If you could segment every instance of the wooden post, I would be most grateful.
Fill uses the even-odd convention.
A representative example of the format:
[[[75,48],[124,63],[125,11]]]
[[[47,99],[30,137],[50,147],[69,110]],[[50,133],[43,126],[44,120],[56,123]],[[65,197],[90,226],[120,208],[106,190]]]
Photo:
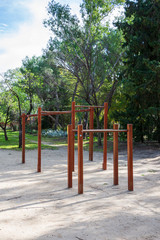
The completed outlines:
[[[114,185],[118,185],[118,132],[114,132],[113,135],[113,153],[114,169]],[[114,124],[113,127],[113,129],[118,129],[118,124]]]
[[[107,132],[105,132],[104,135],[103,150],[103,170],[106,170],[107,168]],[[108,121],[108,104],[106,101],[104,104],[104,129],[107,129]]]
[[[72,153],[71,155],[72,151],[72,125],[68,125],[68,188],[72,188]]]
[[[25,114],[22,114],[22,162],[24,165],[25,161]]]
[[[82,125],[78,125],[78,194],[83,194],[83,127]]]
[[[38,111],[38,161],[37,168],[37,172],[41,172],[41,109],[39,106]]]
[[[74,171],[74,144],[75,140],[74,142],[75,137],[75,133],[73,131],[72,133],[72,149],[71,147],[72,151],[71,149],[72,153],[71,151],[72,157],[72,171]],[[72,107],[71,120],[72,128],[75,129],[75,102],[72,102]]]
[[[93,132],[90,132],[89,135],[89,160],[92,161],[93,161]],[[90,118],[89,129],[93,129],[94,127],[94,108],[92,107],[90,107]]]
[[[133,191],[133,126],[132,124],[128,124],[127,127],[127,145],[128,161],[128,189],[129,191]]]

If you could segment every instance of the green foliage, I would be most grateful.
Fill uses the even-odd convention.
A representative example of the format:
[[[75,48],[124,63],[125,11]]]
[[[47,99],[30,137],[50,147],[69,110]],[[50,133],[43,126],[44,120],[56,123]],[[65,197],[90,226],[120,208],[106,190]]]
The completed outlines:
[[[147,0],[145,1],[139,0],[133,1],[127,0],[125,10],[125,20],[116,24],[124,33],[126,53],[125,58],[126,71],[124,77],[124,82],[123,86],[124,96],[126,100],[126,108],[120,113],[115,111],[114,115],[117,119],[119,114],[121,122],[122,122],[127,120],[134,124],[134,132],[136,140],[144,141],[144,139],[150,140],[152,139],[160,141],[160,40],[160,31],[159,33],[160,25],[160,1]]]
[[[53,0],[49,2],[48,8],[49,18],[44,22],[45,26],[50,28],[53,33],[54,38],[51,38],[48,45],[48,49],[46,49],[46,54],[50,55],[58,68],[62,69],[62,71],[66,71],[73,77],[70,85],[68,81],[66,87],[68,87],[72,95],[72,100],[78,99],[77,103],[82,101],[86,104],[93,105],[101,105],[105,102],[108,101],[110,108],[112,99],[119,77],[119,68],[121,68],[120,62],[123,52],[121,48],[121,45],[123,41],[122,34],[116,30],[109,30],[109,23],[107,20],[107,16],[116,5],[124,2],[123,0],[105,1],[96,0],[92,1],[84,0],[80,7],[81,15],[80,21],[76,16],[71,14],[68,4],[63,6]],[[97,129],[101,127],[100,117],[102,109],[96,109],[95,113],[97,125]],[[85,119],[84,123],[87,123],[87,115],[85,115]],[[99,138],[99,144],[101,144],[100,137]]]
[[[12,116],[10,109],[13,105],[10,94],[9,92],[0,92],[0,122],[1,122],[5,123],[7,115],[6,117],[6,115],[8,110],[9,110],[7,123],[9,123],[11,119],[11,114]]]
[[[81,8],[81,22],[75,15],[71,15],[69,6],[59,4],[52,0],[50,2],[48,7],[49,19],[45,21],[45,26],[50,28],[54,34],[55,37],[50,39],[49,45],[47,50],[52,57],[58,67],[62,68],[71,73],[74,81],[72,85],[73,99],[77,96],[79,99],[83,99],[86,103],[93,104],[103,103],[107,99],[108,101],[109,95],[101,96],[101,88],[105,85],[106,89],[108,86],[108,93],[113,83],[113,77],[119,62],[121,47],[120,49],[122,35],[116,32],[116,30],[110,31],[108,22],[106,21],[106,17],[113,7],[114,6],[124,1],[83,1]],[[117,48],[115,47],[117,43]]]

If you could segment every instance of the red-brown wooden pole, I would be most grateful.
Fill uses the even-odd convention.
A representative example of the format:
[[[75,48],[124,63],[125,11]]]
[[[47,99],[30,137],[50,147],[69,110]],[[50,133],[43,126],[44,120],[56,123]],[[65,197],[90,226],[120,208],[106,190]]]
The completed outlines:
[[[107,168],[107,133],[104,133],[104,137],[103,148],[103,170],[106,170]],[[108,123],[108,104],[106,101],[104,104],[104,129],[107,129]]]
[[[133,126],[132,124],[128,124],[127,127],[128,132],[127,133],[127,145],[128,161],[128,189],[129,191],[133,191]]]
[[[93,161],[93,132],[90,132],[89,135],[89,160],[92,161]],[[89,129],[93,129],[94,127],[94,108],[92,107],[90,107],[90,116]]]
[[[71,157],[72,149],[72,125],[68,125],[68,188],[72,188],[72,155]]]
[[[24,165],[25,161],[25,114],[22,114],[22,162]]]
[[[82,125],[78,125],[78,194],[83,194],[83,127]]]
[[[72,128],[75,129],[75,103],[73,100],[72,104],[71,119]],[[71,151],[72,157],[72,171],[74,171],[74,144],[75,140],[74,142],[75,137],[75,133],[73,131],[72,134],[72,139],[73,137],[72,142],[72,149],[71,147],[72,151],[71,149],[72,153]]]
[[[41,172],[41,109],[39,106],[38,111],[38,159],[37,168],[37,172]]]
[[[113,167],[114,171],[114,185],[118,185],[118,132],[114,132],[113,135],[113,155],[114,169]],[[118,129],[118,124],[114,124],[113,127],[113,129]]]

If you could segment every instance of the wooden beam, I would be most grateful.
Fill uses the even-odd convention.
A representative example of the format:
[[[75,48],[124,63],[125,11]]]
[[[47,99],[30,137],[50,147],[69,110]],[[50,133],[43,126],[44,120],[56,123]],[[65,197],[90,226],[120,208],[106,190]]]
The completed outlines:
[[[83,132],[127,132],[127,130],[124,130],[118,129],[119,130],[115,129],[95,129],[91,130],[93,129],[89,130],[91,129],[85,129],[87,130],[83,130]]]
[[[72,125],[68,125],[68,188],[72,188]]]
[[[93,161],[93,132],[90,132],[89,135],[89,160],[92,161]],[[90,107],[90,119],[89,126],[90,130],[94,128],[94,108],[92,107]]]
[[[104,132],[104,136],[103,149],[103,170],[106,170],[107,168],[107,132]],[[107,129],[108,123],[108,103],[105,102],[104,105],[104,129]]]
[[[37,168],[37,172],[41,172],[41,109],[39,106],[38,111],[38,159]]]
[[[82,125],[78,125],[78,194],[83,194],[83,135],[82,131],[83,127]]]
[[[113,137],[113,155],[114,169],[113,167],[114,171],[114,185],[118,185],[118,132],[114,132]],[[114,124],[113,127],[113,129],[118,129],[118,124]]]
[[[72,128],[75,129],[75,103],[73,100],[72,105],[72,107],[71,114],[72,112],[71,119]],[[72,154],[71,152],[72,156],[72,171],[74,171],[74,147],[75,139],[74,141],[75,137],[75,134],[72,130]]]
[[[128,124],[127,127],[128,132],[127,133],[127,145],[128,161],[128,189],[129,191],[133,191],[133,126],[132,124]]]
[[[70,111],[43,111],[40,113],[44,116],[51,115],[56,115],[65,114],[69,114],[72,112]]]
[[[24,114],[22,114],[22,162],[24,165],[25,161],[25,119],[26,115]]]

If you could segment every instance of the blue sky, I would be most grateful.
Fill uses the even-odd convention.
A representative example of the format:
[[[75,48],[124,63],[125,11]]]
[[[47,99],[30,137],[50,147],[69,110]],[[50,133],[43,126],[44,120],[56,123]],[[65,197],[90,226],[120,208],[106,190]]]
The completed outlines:
[[[2,0],[1,0],[0,5],[0,35],[15,31],[17,30],[19,24],[32,18],[32,14],[28,11],[27,12],[25,6],[22,1],[21,1]]]
[[[42,53],[42,51],[46,46],[51,34],[48,29],[43,26],[43,21],[47,16],[47,12],[46,8],[48,4],[49,0],[0,0],[0,73],[7,71],[8,69],[12,69],[21,66],[22,60],[27,56],[32,57],[33,55],[40,56]],[[72,10],[72,13],[79,14],[79,5],[81,2],[81,0],[58,0],[62,4],[69,4]]]

